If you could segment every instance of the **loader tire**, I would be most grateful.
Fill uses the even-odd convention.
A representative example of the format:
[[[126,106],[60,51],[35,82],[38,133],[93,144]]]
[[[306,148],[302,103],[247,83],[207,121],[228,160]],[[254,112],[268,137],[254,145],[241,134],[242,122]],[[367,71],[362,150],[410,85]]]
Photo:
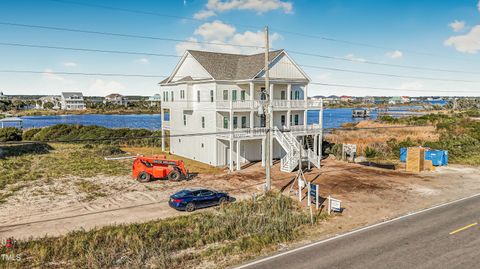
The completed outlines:
[[[146,183],[149,182],[151,178],[150,174],[149,174],[146,172],[140,172],[137,178],[137,182],[138,181],[142,183]]]
[[[169,173],[167,177],[168,177],[168,180],[173,181],[180,181],[181,179],[181,173],[177,170],[173,169],[175,170],[173,170]]]

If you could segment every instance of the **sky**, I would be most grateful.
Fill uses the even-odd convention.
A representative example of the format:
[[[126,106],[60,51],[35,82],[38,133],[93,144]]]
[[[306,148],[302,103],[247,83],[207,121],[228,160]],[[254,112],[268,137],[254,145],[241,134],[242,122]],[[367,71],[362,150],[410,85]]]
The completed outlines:
[[[239,47],[194,43],[201,42],[255,46],[263,46],[263,26],[269,26],[271,47],[276,49],[283,48],[301,66],[313,82],[327,85],[309,84],[309,95],[400,96],[426,96],[437,95],[460,96],[480,96],[480,0],[457,0],[453,1],[419,0],[224,0],[97,0],[0,0],[0,70],[27,70],[39,73],[0,73],[0,91],[7,95],[26,94],[53,95],[65,91],[81,91],[88,96],[104,96],[111,93],[148,96],[159,92],[158,82],[171,73],[184,49],[194,49],[245,54],[261,52],[253,47]],[[10,46],[5,43],[161,54],[166,56],[105,53]],[[16,26],[11,23],[123,34],[131,36],[113,36]],[[53,72],[138,74],[157,77],[141,77],[87,76],[59,74]],[[331,57],[326,58],[303,55],[298,52]],[[391,65],[421,67],[426,69],[395,67]],[[377,61],[388,65],[368,64]],[[131,35],[154,38],[135,38]]]

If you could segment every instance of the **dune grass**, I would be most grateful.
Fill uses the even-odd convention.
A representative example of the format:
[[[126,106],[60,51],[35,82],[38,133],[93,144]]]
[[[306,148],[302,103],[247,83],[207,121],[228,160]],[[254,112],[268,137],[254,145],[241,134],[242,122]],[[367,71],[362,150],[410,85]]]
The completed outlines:
[[[259,255],[266,250],[272,250],[280,243],[289,242],[303,233],[301,228],[311,222],[309,216],[289,197],[276,193],[270,193],[255,200],[247,200],[227,205],[211,210],[207,210],[193,214],[139,224],[112,226],[90,231],[78,231],[59,237],[18,242],[14,249],[15,253],[21,254],[21,261],[2,264],[7,267],[28,268],[36,267],[41,268],[51,267],[66,268],[191,268],[207,264],[211,267],[222,268],[248,258]]]

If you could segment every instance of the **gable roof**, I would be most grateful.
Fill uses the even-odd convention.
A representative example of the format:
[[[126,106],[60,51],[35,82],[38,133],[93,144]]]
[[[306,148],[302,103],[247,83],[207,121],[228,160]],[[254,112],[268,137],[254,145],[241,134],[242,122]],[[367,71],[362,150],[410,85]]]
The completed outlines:
[[[196,59],[215,80],[234,80],[251,79],[264,68],[264,53],[260,53],[251,55],[246,55],[210,52],[202,51],[188,50],[189,54]],[[284,50],[277,50],[269,53],[269,60],[271,61],[279,55]]]
[[[185,55],[189,54],[204,68],[206,72],[210,74],[214,80],[247,80],[253,78],[264,69],[264,53],[260,53],[251,55],[247,55],[201,51],[193,50],[187,50]],[[282,53],[285,50],[277,50],[269,52],[269,60],[270,62]],[[174,82],[196,81],[192,77],[188,76]],[[164,84],[169,82],[173,76],[160,81],[160,84]]]
[[[64,98],[67,99],[72,97],[75,96],[83,98],[83,94],[80,92],[63,92],[61,93]]]

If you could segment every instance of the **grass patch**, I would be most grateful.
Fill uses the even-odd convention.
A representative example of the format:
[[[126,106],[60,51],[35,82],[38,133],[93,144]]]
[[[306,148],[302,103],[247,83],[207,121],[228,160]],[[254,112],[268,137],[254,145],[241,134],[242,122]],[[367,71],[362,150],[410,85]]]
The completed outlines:
[[[90,201],[95,199],[99,197],[104,197],[108,194],[102,191],[102,189],[101,185],[95,183],[90,181],[85,180],[81,180],[77,182],[76,181],[75,185],[79,191],[80,191],[86,194],[85,201]]]
[[[67,176],[86,177],[92,177],[98,175],[124,175],[130,173],[131,167],[131,162],[127,161],[106,161],[97,151],[99,147],[94,147],[90,149],[86,148],[82,145],[72,144],[51,144],[49,152],[41,154],[28,153],[3,159],[0,160],[0,190],[4,189],[7,185],[38,180],[43,180],[56,179]]]
[[[4,261],[0,261],[5,267],[24,267],[99,268],[188,268],[197,267],[203,264],[212,264],[216,267],[222,268],[274,248],[278,244],[291,241],[301,235],[310,221],[309,217],[291,198],[275,193],[270,193],[254,201],[248,200],[193,214],[139,224],[112,226],[90,231],[76,231],[60,237],[17,242],[14,252],[22,255],[21,261],[8,263]]]

